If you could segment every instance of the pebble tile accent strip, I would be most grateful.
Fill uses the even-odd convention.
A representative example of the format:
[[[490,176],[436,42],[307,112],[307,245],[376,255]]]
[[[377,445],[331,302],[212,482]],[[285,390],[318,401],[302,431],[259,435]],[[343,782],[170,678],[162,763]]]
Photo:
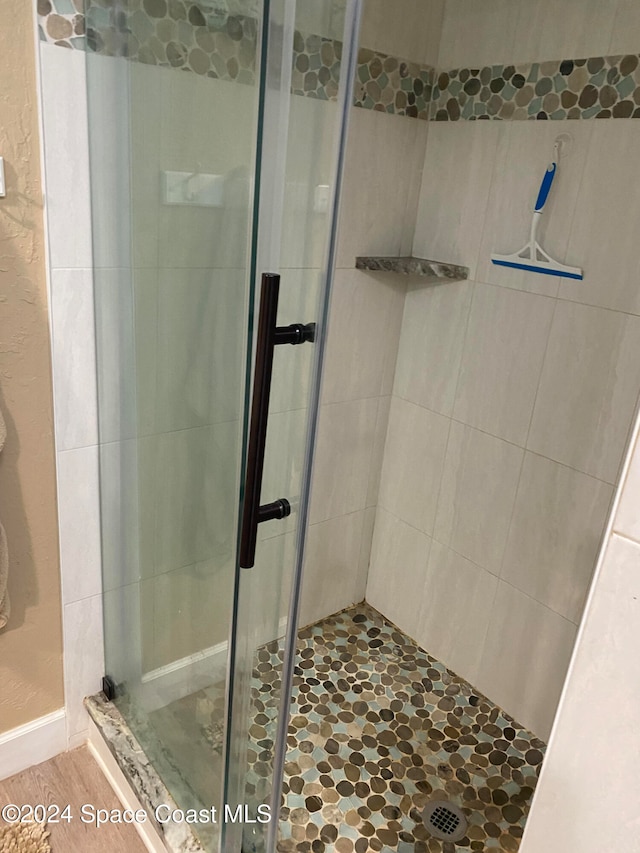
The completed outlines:
[[[427,120],[447,121],[468,120],[548,120],[640,117],[640,54],[560,60],[528,64],[486,66],[480,69],[463,68],[441,71],[364,48],[359,51],[354,103],[358,107]],[[256,18],[230,14],[217,21],[190,0],[123,0],[118,12],[113,7],[113,0],[93,0],[85,16],[85,0],[37,0],[40,40],[64,47],[93,50],[101,54],[127,56],[134,61],[187,70],[214,78],[251,84],[255,83]],[[295,32],[292,93],[325,100],[335,100],[337,95],[342,42],[317,35]]]
[[[82,11],[83,0],[38,0],[40,40],[68,48],[89,49],[102,55],[123,56],[142,63],[187,70],[200,75],[252,85],[255,81],[255,58],[257,47],[257,21],[252,16],[229,15],[217,22],[204,14],[199,5],[188,0],[127,0],[119,11],[114,9],[112,0],[93,0],[85,15]],[[428,118],[435,72],[433,68],[363,48],[359,52],[354,104],[359,107],[424,119]],[[294,41],[292,93],[324,100],[337,100],[342,43],[337,40],[296,31]]]
[[[514,65],[487,66],[480,69],[463,68],[438,73],[434,88],[430,118],[440,121],[491,119],[498,120],[548,120],[640,117],[640,55],[633,54]]]

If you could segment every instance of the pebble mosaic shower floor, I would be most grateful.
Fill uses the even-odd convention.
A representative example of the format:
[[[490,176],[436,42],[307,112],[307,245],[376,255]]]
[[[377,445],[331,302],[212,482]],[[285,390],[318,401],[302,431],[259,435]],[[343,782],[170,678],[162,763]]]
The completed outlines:
[[[281,812],[279,853],[366,853],[370,851],[396,851],[400,853],[455,853],[459,851],[517,851],[546,745],[418,646],[370,607],[363,603],[300,631]],[[269,674],[279,671],[282,653],[276,642],[259,651],[254,677],[253,700],[256,716],[252,732],[255,785],[268,770],[261,762],[271,712]],[[467,833],[458,843],[433,839],[422,822],[421,813],[431,800],[447,800],[461,807],[468,821]]]

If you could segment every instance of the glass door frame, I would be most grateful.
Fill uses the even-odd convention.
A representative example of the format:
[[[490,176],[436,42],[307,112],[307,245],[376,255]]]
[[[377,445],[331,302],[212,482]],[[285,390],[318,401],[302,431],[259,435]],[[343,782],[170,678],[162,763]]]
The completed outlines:
[[[321,293],[318,307],[314,355],[295,546],[295,560],[289,600],[272,777],[270,805],[271,818],[266,837],[266,853],[274,853],[277,841],[281,792],[287,746],[286,740],[293,681],[308,518],[320,403],[321,383],[333,278],[336,260],[340,195],[344,171],[347,135],[357,66],[359,32],[363,0],[346,0],[346,9],[338,95],[338,129],[334,141],[333,164],[328,205],[329,226],[321,271]],[[247,355],[247,370],[251,370],[251,382],[247,382],[243,455],[241,466],[241,508],[243,503],[249,424],[249,405],[255,355],[255,307],[262,273],[279,271],[291,89],[291,74],[297,0],[264,0],[260,61],[260,90],[254,199],[254,228],[251,261],[251,285]],[[239,568],[242,515],[239,511],[236,571],[232,623],[230,632],[224,772],[224,803],[243,803],[242,791],[246,770],[243,748],[247,735],[245,725],[248,696],[238,696],[238,640],[243,628],[241,616],[241,581],[245,572],[256,570]],[[224,824],[221,833],[221,850],[225,853],[240,853],[242,846],[242,827]]]

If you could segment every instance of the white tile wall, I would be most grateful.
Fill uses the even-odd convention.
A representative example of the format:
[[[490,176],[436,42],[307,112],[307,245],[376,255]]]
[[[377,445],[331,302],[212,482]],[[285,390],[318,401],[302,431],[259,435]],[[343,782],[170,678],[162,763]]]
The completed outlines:
[[[499,63],[518,63],[636,52],[640,30],[640,20],[634,0],[568,0],[559,7],[555,0],[487,0],[480,7],[463,0],[446,0],[439,54],[439,67],[444,68],[477,67]]]
[[[618,510],[614,509],[613,524],[604,547],[558,711],[521,847],[522,853],[536,853],[541,849],[554,853],[575,850],[593,853],[606,849],[640,851],[635,790],[639,744],[636,721],[640,661],[637,650],[640,639],[640,544],[638,540],[637,515],[629,512],[630,507],[639,505],[640,454],[637,443],[629,452],[628,473],[620,488]],[[602,814],[615,814],[615,822],[604,822]]]
[[[543,739],[547,740],[565,678],[576,634],[576,626],[553,611],[503,581],[499,581],[489,621],[489,626],[475,685],[501,707],[507,709],[518,709],[518,721]]]
[[[419,635],[421,599],[415,591],[424,587],[431,540],[428,536],[412,527],[378,506],[376,514],[369,574],[366,590],[366,600],[373,606],[413,637]]]
[[[395,368],[397,346],[402,318],[404,283],[384,274],[368,273],[353,269],[339,269],[335,276],[323,388],[323,400],[328,403],[390,394]]]
[[[640,318],[616,312],[559,301],[555,313],[527,444],[530,449],[610,483],[615,483],[636,404],[640,382]]]
[[[498,583],[497,577],[439,542],[432,541],[425,581],[421,588],[419,620],[416,638],[420,645],[472,683],[476,683],[483,650],[484,641],[492,616],[492,609]]]
[[[577,625],[582,615],[586,595],[591,579],[610,507],[613,490],[608,484],[537,455],[526,452],[515,504],[501,575],[506,581]]]
[[[519,8],[519,3],[512,0],[485,0],[482,5],[470,3],[466,0],[446,0],[439,54],[439,68],[481,67],[487,64],[512,62],[515,37]]]
[[[478,262],[484,222],[495,163],[503,160],[502,150],[507,138],[499,122],[433,122],[429,128],[425,164],[419,201],[413,249],[414,256],[454,263],[469,267],[471,280],[474,276]]]
[[[434,538],[495,574],[499,573],[507,537],[511,510],[514,502],[524,452],[519,447],[453,420],[451,427],[445,460],[434,530]]]
[[[577,205],[582,214],[573,217],[567,255],[585,268],[585,281],[569,285],[567,281],[562,282],[559,294],[563,298],[640,315],[640,292],[637,284],[640,273],[640,261],[637,250],[637,223],[640,217],[640,202],[635,193],[629,192],[628,164],[633,161],[640,142],[640,134],[635,121],[607,121],[595,122],[585,167],[584,178],[579,186]],[[616,262],[624,257],[625,263]],[[620,202],[624,197],[624,204],[620,208]]]
[[[377,398],[370,398],[340,403],[324,405],[321,409],[317,443],[315,470],[310,513],[311,524],[331,518],[364,509],[366,505],[371,461],[375,434]]]
[[[381,590],[388,567],[384,559],[413,548],[413,563],[419,563],[416,527],[434,538],[422,544],[429,553],[429,571],[405,599],[406,615],[394,594],[392,606],[400,627],[416,626],[414,638],[470,679],[540,736],[548,735],[583,607],[640,390],[637,266],[634,240],[640,215],[628,182],[638,130],[633,122],[478,122],[432,123],[429,132],[412,253],[467,265],[472,270],[469,282],[433,287],[410,285],[406,295],[379,503],[400,519],[393,525],[383,515],[384,535],[407,540],[386,542],[375,531],[368,588]],[[440,67],[572,57],[636,49],[623,29],[629,27],[636,42],[640,20],[627,0],[600,4],[571,1],[562,8],[562,27],[555,4],[488,0],[479,10],[462,0],[446,0]],[[559,132],[572,134],[539,232],[543,243],[557,260],[585,268],[583,283],[499,269],[490,263],[490,252],[513,253],[527,241],[533,200]],[[420,474],[423,467],[438,468],[424,448],[426,432],[411,427],[411,418],[395,419],[403,404],[419,408],[426,424],[437,414],[452,419],[432,529],[424,521],[433,512],[433,495]],[[444,603],[444,578],[461,592],[455,614]],[[627,501],[620,514],[633,525],[635,508]],[[423,600],[423,618],[416,623],[416,588]],[[441,612],[446,610],[459,642],[455,642]],[[475,644],[464,632],[471,623]]]
[[[634,0],[618,0],[617,9],[609,51],[610,54],[617,54],[632,53],[637,51],[637,45],[640,38],[640,8]]]
[[[56,446],[59,451],[86,446],[96,445],[98,440],[98,427],[93,282],[91,269],[62,269],[52,268],[50,277],[53,350],[53,368],[55,379],[55,414]]]
[[[563,150],[553,188],[549,196],[539,228],[539,237],[545,249],[553,258],[574,266],[584,266],[584,253],[569,243],[574,214],[583,185],[582,181],[590,148],[591,137],[598,122],[571,122],[569,129],[555,121],[512,121],[500,126],[500,134],[503,139],[501,158],[494,172],[484,219],[477,276],[481,281],[552,296],[557,296],[561,280],[558,276],[535,275],[491,264],[491,253],[512,254],[520,250],[528,241],[533,207],[544,174],[554,154],[554,143],[559,133],[569,131],[572,140]]]
[[[453,418],[521,446],[526,440],[555,304],[554,300],[546,297],[478,283],[475,287],[458,381]]]
[[[71,746],[79,745],[84,739],[88,726],[87,718],[83,703],[84,697],[97,693],[101,688],[101,680],[104,673],[104,652],[102,630],[102,595],[98,594],[65,604],[63,612],[64,666],[65,700],[67,718],[67,735]]]
[[[361,550],[364,534],[365,510],[344,515],[310,526],[306,546],[307,557],[305,566],[304,595],[300,617],[300,625],[307,625],[365,599],[366,576],[360,570]]]
[[[418,62],[435,66],[437,62],[443,14],[446,0],[394,0],[393,14],[389,16],[389,6],[386,0],[368,0],[364,4],[360,39],[360,43],[367,48]]]
[[[409,284],[406,297],[400,339],[394,388],[394,394],[436,412],[446,415],[451,415],[456,393],[459,367],[462,357],[472,295],[474,286],[472,282],[458,282],[444,285],[426,286],[421,283]]]
[[[45,206],[49,246],[49,280],[52,327],[53,367],[63,610],[64,672],[67,736],[71,747],[83,741],[88,724],[81,699],[99,689],[103,673],[102,612],[97,455],[98,434],[89,184],[89,156],[87,130],[85,57],[82,51],[68,51],[52,45],[40,44],[40,61],[44,159]]]
[[[450,419],[394,396],[391,405],[378,505],[425,533],[432,535],[444,461],[449,435]]]
[[[41,44],[42,115],[44,128],[46,183],[47,226],[49,234],[49,256],[51,269],[81,268],[90,269],[92,264],[90,217],[88,134],[86,116],[85,54],[81,51],[64,51],[52,45]],[[74,239],[67,239],[70,233]]]
[[[521,62],[532,62],[573,57],[574,58],[603,55],[608,52],[613,32],[615,14],[618,0],[564,0],[559,14],[559,7],[555,0],[537,0],[533,3],[519,0],[516,4],[519,12],[513,51],[510,61]]]
[[[342,199],[342,207],[337,266],[344,268],[353,268],[356,255],[379,255],[398,256],[413,228],[414,216],[413,202],[417,194],[417,180],[423,166],[426,123],[419,121],[401,121],[398,117],[364,109],[354,109],[351,116]]]
[[[65,567],[62,580],[62,601],[67,604],[100,594],[102,587],[99,488],[99,467],[98,448],[94,446],[58,452],[57,459],[59,529],[61,562]]]

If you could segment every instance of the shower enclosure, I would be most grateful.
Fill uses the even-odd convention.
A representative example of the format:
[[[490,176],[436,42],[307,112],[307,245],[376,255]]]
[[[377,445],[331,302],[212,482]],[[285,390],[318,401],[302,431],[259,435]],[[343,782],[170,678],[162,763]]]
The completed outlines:
[[[87,10],[87,59],[98,368],[105,645],[105,693],[115,703],[180,810],[241,806],[248,824],[220,820],[198,825],[197,835],[206,850],[274,849],[277,820],[262,820],[279,806],[320,375],[335,242],[337,204],[359,21],[359,0],[201,2],[89,2]],[[256,650],[281,637],[286,651],[282,665],[271,669],[269,698],[257,713],[250,683]]]

